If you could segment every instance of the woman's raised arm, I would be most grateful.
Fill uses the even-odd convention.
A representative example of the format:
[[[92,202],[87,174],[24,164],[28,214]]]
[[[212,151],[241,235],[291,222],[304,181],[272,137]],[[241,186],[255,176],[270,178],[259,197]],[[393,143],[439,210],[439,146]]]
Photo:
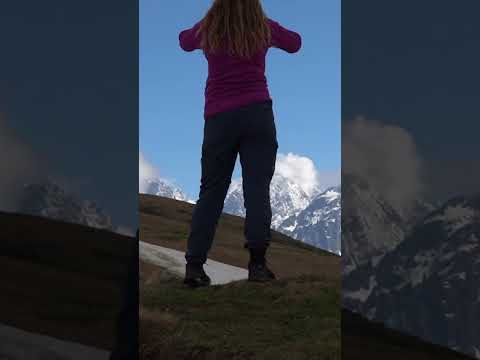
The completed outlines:
[[[301,47],[302,43],[301,36],[297,33],[293,31],[287,29],[281,26],[277,21],[269,20],[272,36],[272,46],[279,48],[289,53],[294,53],[299,51]]]
[[[196,23],[192,28],[182,31],[179,35],[179,39],[180,47],[185,51],[189,52],[193,51],[197,49],[201,49],[200,45],[201,41],[200,35],[197,35],[198,30],[200,26],[200,22]]]

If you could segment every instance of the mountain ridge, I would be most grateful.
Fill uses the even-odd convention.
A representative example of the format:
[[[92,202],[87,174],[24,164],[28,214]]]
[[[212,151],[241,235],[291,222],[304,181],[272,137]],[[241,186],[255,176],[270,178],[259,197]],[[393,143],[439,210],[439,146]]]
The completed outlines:
[[[341,255],[340,232],[340,219],[341,211],[340,206],[341,192],[340,186],[329,187],[323,190],[318,186],[307,193],[301,186],[285,176],[277,173],[272,179],[270,190],[270,198],[272,210],[272,228],[296,239]],[[143,193],[165,197],[188,202],[194,204],[194,200],[188,200],[188,196],[175,185],[169,182],[158,180],[144,180]],[[231,181],[224,203],[223,212],[229,214],[245,217],[246,213],[244,205],[242,177]],[[335,193],[335,202],[325,201],[331,191]],[[297,224],[301,224],[301,228],[295,229]],[[320,220],[314,221],[315,216]],[[318,237],[318,233],[323,234]]]
[[[337,254],[341,255],[341,244],[340,240],[341,222],[341,194],[339,186],[329,188],[313,197],[307,207],[298,213],[291,216],[281,223],[279,230],[292,237]]]
[[[344,272],[342,284],[343,306],[351,310],[362,314],[371,320],[383,322],[389,327],[418,336],[427,341],[443,345],[472,356],[480,356],[479,348],[473,344],[480,344],[480,339],[477,334],[477,324],[475,320],[480,318],[479,306],[480,296],[476,291],[480,282],[480,205],[479,196],[466,197],[458,196],[445,202],[437,208],[419,205],[425,209],[412,215],[410,219],[402,218],[398,226],[405,230],[404,235],[377,252],[374,257],[365,246],[356,248],[354,254],[367,260]],[[350,245],[362,238],[357,235],[365,233],[366,244],[377,236],[375,229],[366,231],[360,227],[349,237],[344,238],[346,254],[350,254]],[[383,220],[385,224],[391,224],[398,218],[386,216]],[[342,221],[352,221],[346,208],[347,215]],[[369,224],[368,218],[365,224]]]
[[[50,181],[41,183],[25,184],[22,194],[22,198],[19,206],[17,212],[32,215],[53,219],[62,220],[73,223],[82,224],[94,228],[114,230],[115,228],[109,215],[108,215],[92,201],[82,200],[67,191],[60,184]]]

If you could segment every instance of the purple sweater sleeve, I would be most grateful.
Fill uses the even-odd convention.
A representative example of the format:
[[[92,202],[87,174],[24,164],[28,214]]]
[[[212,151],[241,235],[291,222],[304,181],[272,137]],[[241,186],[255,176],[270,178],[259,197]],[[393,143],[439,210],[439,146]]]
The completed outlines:
[[[185,51],[189,52],[193,51],[197,49],[201,49],[201,44],[200,46],[201,39],[199,34],[197,37],[197,30],[198,30],[200,26],[200,22],[197,22],[192,28],[182,31],[179,35],[179,39],[180,47]]]
[[[283,27],[277,22],[270,19],[269,21],[270,23],[272,36],[271,45],[274,47],[279,48],[289,53],[294,53],[299,51],[301,47],[302,43],[301,36],[297,33],[293,31],[287,29]]]

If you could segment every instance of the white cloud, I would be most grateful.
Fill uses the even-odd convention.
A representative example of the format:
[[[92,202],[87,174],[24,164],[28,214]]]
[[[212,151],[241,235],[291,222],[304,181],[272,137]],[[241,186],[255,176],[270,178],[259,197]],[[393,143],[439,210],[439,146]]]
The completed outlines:
[[[342,162],[343,172],[353,174],[363,178],[381,194],[388,199],[390,203],[399,210],[407,210],[419,195],[422,189],[421,172],[422,163],[418,155],[414,139],[405,129],[395,126],[389,125],[359,117],[344,126],[342,140]]]
[[[324,172],[319,172],[314,163],[310,158],[292,153],[284,154],[278,153],[277,157],[275,173],[285,177],[295,183],[300,185],[305,192],[310,195],[316,191],[325,189],[330,186],[335,186],[340,184],[340,171]]]
[[[174,178],[166,177],[162,176],[158,167],[156,166],[148,160],[146,158],[140,150],[139,155],[139,193],[149,193],[151,190],[151,182],[160,182],[164,185],[170,186],[173,189],[177,190],[183,194],[183,190],[179,186]],[[177,195],[180,196],[180,194]]]
[[[139,154],[139,190],[142,194],[146,191],[147,181],[151,179],[158,178],[160,177],[160,173],[157,167],[150,163],[144,156],[141,151]]]
[[[292,153],[285,154],[277,153],[275,173],[285,177],[297,184],[308,194],[311,195],[318,191],[324,190],[331,186],[338,186],[340,183],[340,170],[336,171],[325,171],[319,172],[315,166],[314,162],[310,158]],[[141,193],[145,192],[148,185],[147,181],[151,179],[161,179],[167,183],[174,184],[173,180],[162,178],[158,168],[146,159],[141,151],[139,154],[139,189]],[[242,180],[240,179],[233,179],[232,184]]]
[[[27,183],[40,176],[40,162],[29,147],[23,142],[18,137],[8,125],[0,113],[0,210],[12,211],[16,211],[23,184]]]

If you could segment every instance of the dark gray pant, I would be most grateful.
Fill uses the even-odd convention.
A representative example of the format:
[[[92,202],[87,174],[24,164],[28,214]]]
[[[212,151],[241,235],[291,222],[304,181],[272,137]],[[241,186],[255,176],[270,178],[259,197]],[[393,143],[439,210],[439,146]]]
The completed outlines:
[[[270,184],[275,168],[275,163],[278,144],[276,136],[276,130],[272,107],[272,102],[269,100],[255,103],[229,111],[213,115],[205,120],[201,162],[202,168],[200,194],[193,213],[187,251],[185,255],[187,262],[192,262],[204,263],[213,241],[218,220],[223,209],[224,201],[229,187],[237,156],[239,153],[242,169],[244,203],[246,210],[246,215],[244,233],[246,239],[245,248],[268,248],[271,237],[270,230],[272,215],[270,201]]]

